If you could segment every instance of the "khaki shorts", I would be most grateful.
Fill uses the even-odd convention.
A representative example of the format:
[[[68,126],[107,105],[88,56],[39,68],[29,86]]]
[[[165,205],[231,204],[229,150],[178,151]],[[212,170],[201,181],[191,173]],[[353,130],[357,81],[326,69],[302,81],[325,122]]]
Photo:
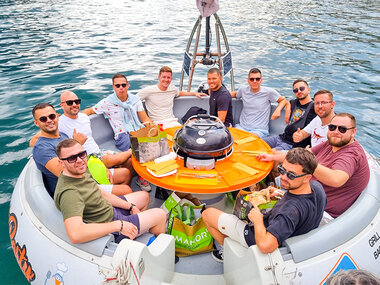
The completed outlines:
[[[239,219],[237,216],[230,214],[222,213],[224,214],[221,214],[218,220],[218,228],[221,233],[227,236],[236,241],[242,245],[246,247],[248,247],[244,235],[244,231],[246,224],[246,223]]]

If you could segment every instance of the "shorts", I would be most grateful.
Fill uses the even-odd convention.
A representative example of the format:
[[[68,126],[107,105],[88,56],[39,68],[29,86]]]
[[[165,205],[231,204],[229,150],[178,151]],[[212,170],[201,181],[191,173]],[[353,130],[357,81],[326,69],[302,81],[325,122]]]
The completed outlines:
[[[235,127],[236,128],[252,133],[254,133],[256,134],[261,138],[265,137],[269,135],[269,131],[266,129],[257,128],[249,129],[243,127],[239,124],[236,124]]]
[[[293,148],[293,146],[292,145],[287,143],[280,138],[280,136],[276,135],[274,136],[270,136],[263,139],[271,148],[275,148],[277,150],[289,150]]]
[[[118,149],[122,151],[126,151],[130,149],[131,145],[129,134],[130,133],[119,133],[116,139],[115,140],[115,144]]]
[[[100,187],[105,191],[109,193],[112,193],[113,184],[99,184]]]
[[[246,226],[246,223],[241,220],[236,216],[231,214],[223,213],[219,216],[218,223],[218,230],[223,234],[227,236],[236,241],[242,245],[246,247],[248,247],[247,243],[244,236],[244,230]]]
[[[113,221],[117,220],[121,220],[132,223],[133,224],[137,227],[138,231],[139,234],[140,232],[140,227],[139,218],[137,214],[133,214],[131,215],[129,210],[124,209],[116,207],[114,207],[113,210]],[[118,233],[119,232],[114,232],[113,234],[115,238],[115,242],[118,243],[124,238],[126,238],[127,237],[123,235]],[[126,201],[128,200],[123,196],[117,196],[120,198]]]

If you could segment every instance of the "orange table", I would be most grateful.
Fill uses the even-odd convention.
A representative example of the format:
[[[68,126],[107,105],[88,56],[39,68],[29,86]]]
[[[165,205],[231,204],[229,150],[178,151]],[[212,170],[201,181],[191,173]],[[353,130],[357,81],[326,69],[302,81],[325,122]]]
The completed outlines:
[[[216,162],[215,169],[218,173],[218,181],[216,185],[211,185],[203,184],[202,178],[190,178],[195,182],[187,184],[176,183],[176,174],[159,178],[152,175],[147,171],[146,167],[143,166],[132,156],[132,164],[137,173],[152,184],[159,186],[163,188],[187,193],[208,194],[212,194],[228,192],[244,188],[254,184],[266,177],[273,167],[273,162],[259,162],[255,156],[248,155],[242,151],[258,151],[271,153],[271,148],[262,140],[245,131],[234,128],[229,128],[234,140],[232,155],[223,160]],[[242,163],[258,171],[255,175],[251,175],[233,166],[236,162]],[[252,137],[255,140],[241,144],[237,144],[236,140]],[[177,158],[177,162],[180,166],[179,171],[185,169],[183,159]],[[179,127],[171,128],[165,130],[167,134],[173,136],[175,131]],[[169,146],[171,149],[172,143],[169,139]]]

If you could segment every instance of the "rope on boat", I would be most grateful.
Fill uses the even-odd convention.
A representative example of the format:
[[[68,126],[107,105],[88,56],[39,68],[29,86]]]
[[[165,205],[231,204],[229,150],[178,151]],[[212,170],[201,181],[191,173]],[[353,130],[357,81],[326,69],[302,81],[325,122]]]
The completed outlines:
[[[121,284],[126,285],[130,284],[129,280],[131,276],[131,268],[138,284],[139,285],[140,285],[140,282],[137,276],[136,272],[132,263],[128,258],[128,251],[125,257],[121,262],[119,266],[111,273],[108,276],[104,281],[105,284],[111,281],[116,281],[116,284]]]

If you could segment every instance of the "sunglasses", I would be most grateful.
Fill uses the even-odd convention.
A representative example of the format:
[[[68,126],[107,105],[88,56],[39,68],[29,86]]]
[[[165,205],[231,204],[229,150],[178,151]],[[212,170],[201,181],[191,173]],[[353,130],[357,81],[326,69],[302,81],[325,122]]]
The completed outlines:
[[[334,131],[338,128],[339,132],[343,134],[347,132],[347,130],[356,128],[354,127],[352,127],[348,128],[344,126],[338,126],[333,124],[329,124],[328,126],[328,130],[333,132]]]
[[[281,175],[285,175],[285,173],[290,180],[294,180],[294,179],[308,175],[307,173],[299,175],[297,175],[293,173],[289,172],[282,167],[282,164],[279,164],[277,168],[279,172]]]
[[[253,82],[257,81],[255,82],[259,82],[261,79],[261,77],[257,78],[249,78],[249,81]]]
[[[127,83],[124,83],[120,84],[115,84],[115,87],[118,88],[123,87],[124,89],[127,85]]]
[[[76,105],[82,104],[81,103],[81,99],[77,99],[73,100],[68,100],[60,103],[65,103],[69,106],[72,106],[74,102]]]
[[[301,92],[305,90],[307,88],[305,86],[301,86],[298,90],[298,88],[293,89],[294,94],[295,93],[298,93],[300,90]]]
[[[69,156],[71,157],[63,158],[59,158],[62,160],[67,160],[67,162],[71,164],[76,162],[78,157],[81,159],[85,159],[87,157],[87,153],[88,152],[85,151],[81,152],[75,155]]]
[[[56,119],[57,115],[53,113],[54,114],[51,114],[47,116],[43,116],[38,119],[43,123],[47,122],[48,118],[49,119],[52,121]]]

